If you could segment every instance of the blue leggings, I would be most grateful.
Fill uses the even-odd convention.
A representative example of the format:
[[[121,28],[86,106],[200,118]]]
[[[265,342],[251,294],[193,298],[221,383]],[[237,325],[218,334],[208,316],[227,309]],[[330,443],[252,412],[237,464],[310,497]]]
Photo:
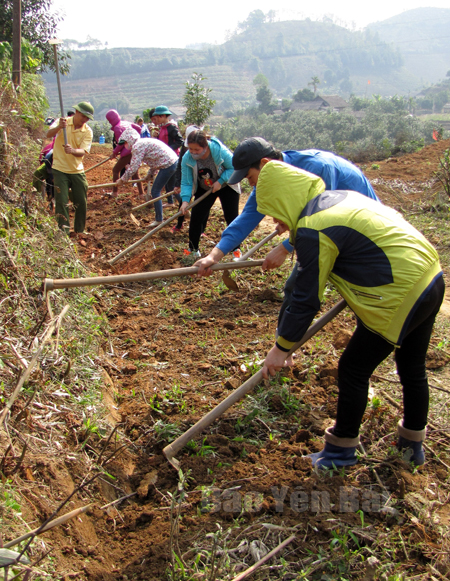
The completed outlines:
[[[164,169],[160,169],[153,183],[151,190],[151,195],[152,199],[159,197],[163,188],[169,181],[171,177],[175,174],[177,168],[178,160],[174,164]],[[163,201],[159,200],[153,204],[155,211],[155,217],[156,221],[163,221],[163,215],[162,202]],[[181,197],[176,195],[177,201]]]

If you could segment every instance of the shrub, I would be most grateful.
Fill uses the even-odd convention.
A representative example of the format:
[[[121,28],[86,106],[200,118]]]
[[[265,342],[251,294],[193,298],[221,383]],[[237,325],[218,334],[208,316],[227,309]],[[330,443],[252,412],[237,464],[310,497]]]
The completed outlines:
[[[43,124],[44,112],[48,105],[41,79],[35,75],[24,73],[22,77],[22,85],[16,90],[10,80],[4,80],[1,86],[0,103],[0,169],[2,186],[1,193],[4,199],[11,201],[17,201],[23,193],[31,190],[31,179],[37,165],[39,152],[44,138]]]
[[[409,153],[419,150],[427,143],[432,142],[432,124],[411,115],[408,109],[408,101],[402,97],[395,96],[390,99],[379,98],[357,102],[353,99],[356,109],[364,109],[365,115],[361,120],[350,113],[339,113],[331,111],[290,111],[275,119],[272,115],[260,114],[253,110],[250,115],[249,109],[244,115],[229,120],[217,128],[217,135],[221,140],[229,142],[235,140],[240,141],[248,137],[259,135],[270,141],[279,149],[285,150],[290,149],[299,150],[313,148],[331,151],[357,162],[365,162],[384,159],[398,152]]]
[[[109,122],[106,121],[102,122],[90,122],[88,123],[91,128],[93,132],[93,142],[99,142],[99,137],[103,134],[105,138],[105,143],[112,143],[113,139],[113,133],[110,126]]]
[[[439,161],[440,168],[436,173],[436,177],[442,186],[444,191],[446,195],[450,198],[450,149],[446,149],[443,153],[443,157]]]

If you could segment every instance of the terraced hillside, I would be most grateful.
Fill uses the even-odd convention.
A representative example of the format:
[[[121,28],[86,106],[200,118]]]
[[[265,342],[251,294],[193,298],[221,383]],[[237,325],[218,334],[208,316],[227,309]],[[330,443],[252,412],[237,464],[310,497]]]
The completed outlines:
[[[93,103],[98,114],[105,108],[115,107],[124,112],[123,102],[127,103],[128,113],[138,114],[144,109],[162,102],[170,106],[180,104],[185,88],[185,83],[192,75],[194,69],[179,69],[168,71],[158,71],[142,74],[133,73],[116,76],[74,80],[68,79],[63,80],[62,86],[64,101],[68,105],[87,99]],[[207,77],[207,86],[213,89],[212,98],[231,104],[235,102],[241,103],[254,97],[255,91],[252,81],[253,75],[236,71],[229,65],[215,65],[202,68],[201,73]],[[46,89],[52,113],[59,113],[59,104],[56,80],[52,81],[50,76],[46,78]],[[96,119],[100,119],[102,115],[96,115]],[[117,106],[122,102],[122,107]]]
[[[409,11],[361,31],[351,31],[326,19],[321,22],[308,20],[258,23],[235,35],[221,45],[208,45],[199,50],[186,49],[122,48],[75,52],[72,56],[70,73],[63,83],[65,102],[70,103],[87,98],[94,104],[98,120],[102,119],[102,111],[114,107],[122,113],[137,114],[152,105],[163,102],[170,106],[179,104],[184,91],[185,83],[195,71],[207,77],[217,103],[216,114],[240,108],[256,97],[252,79],[260,72],[267,77],[271,89],[277,97],[291,98],[296,91],[307,86],[313,76],[319,76],[321,93],[338,94],[347,99],[351,93],[369,97],[374,93],[384,96],[416,94],[423,88],[424,82],[435,82],[444,76],[449,67],[447,27],[450,20],[450,9],[421,9]],[[59,108],[54,75],[46,74],[44,78],[52,112],[57,113]]]

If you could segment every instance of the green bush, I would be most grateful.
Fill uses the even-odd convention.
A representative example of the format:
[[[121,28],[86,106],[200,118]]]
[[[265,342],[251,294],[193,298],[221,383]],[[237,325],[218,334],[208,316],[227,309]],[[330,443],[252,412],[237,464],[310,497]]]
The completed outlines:
[[[93,132],[93,142],[98,143],[101,135],[103,134],[105,138],[105,143],[112,143],[113,139],[113,133],[110,125],[108,121],[100,122],[94,122],[96,121],[88,123],[91,128]]]
[[[272,142],[278,149],[285,150],[289,149],[300,150],[313,148],[331,151],[357,162],[364,162],[383,159],[397,153],[409,153],[420,150],[425,144],[432,142],[433,122],[423,121],[410,114],[408,100],[402,97],[395,96],[390,99],[375,98],[371,100],[352,100],[358,110],[364,109],[365,115],[360,119],[351,113],[340,113],[332,111],[291,111],[275,118],[271,115],[258,115],[254,110],[229,120],[217,128],[216,134],[223,141],[229,143],[235,141],[239,142],[248,137],[259,135]]]
[[[21,86],[16,89],[11,81],[5,76],[1,82],[0,101],[0,127],[7,127],[8,131],[0,131],[0,148],[2,152],[0,159],[0,169],[4,191],[5,199],[17,201],[23,193],[31,190],[32,176],[38,164],[38,157],[44,136],[44,113],[48,106],[42,81],[38,75],[23,73]]]

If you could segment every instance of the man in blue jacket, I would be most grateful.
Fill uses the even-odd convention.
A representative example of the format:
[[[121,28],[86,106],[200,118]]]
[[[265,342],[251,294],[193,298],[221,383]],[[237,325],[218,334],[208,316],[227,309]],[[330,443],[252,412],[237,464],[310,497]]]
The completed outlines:
[[[358,192],[372,199],[379,201],[371,185],[360,169],[346,160],[332,153],[313,149],[301,151],[278,151],[268,142],[259,136],[243,140],[235,150],[232,161],[235,171],[228,180],[228,184],[237,184],[246,177],[253,189],[241,214],[224,230],[220,241],[208,255],[194,264],[199,267],[198,276],[211,275],[210,267],[218,262],[228,253],[240,245],[243,241],[263,219],[264,215],[257,211],[256,196],[256,185],[260,171],[265,164],[272,160],[279,160],[313,174],[312,179],[318,176],[324,181],[326,190],[350,190]],[[262,266],[263,270],[270,270],[279,267],[294,250],[287,238],[283,243],[274,248],[266,257]],[[285,286],[285,299],[280,312],[281,317],[290,300],[297,273],[296,265]]]

